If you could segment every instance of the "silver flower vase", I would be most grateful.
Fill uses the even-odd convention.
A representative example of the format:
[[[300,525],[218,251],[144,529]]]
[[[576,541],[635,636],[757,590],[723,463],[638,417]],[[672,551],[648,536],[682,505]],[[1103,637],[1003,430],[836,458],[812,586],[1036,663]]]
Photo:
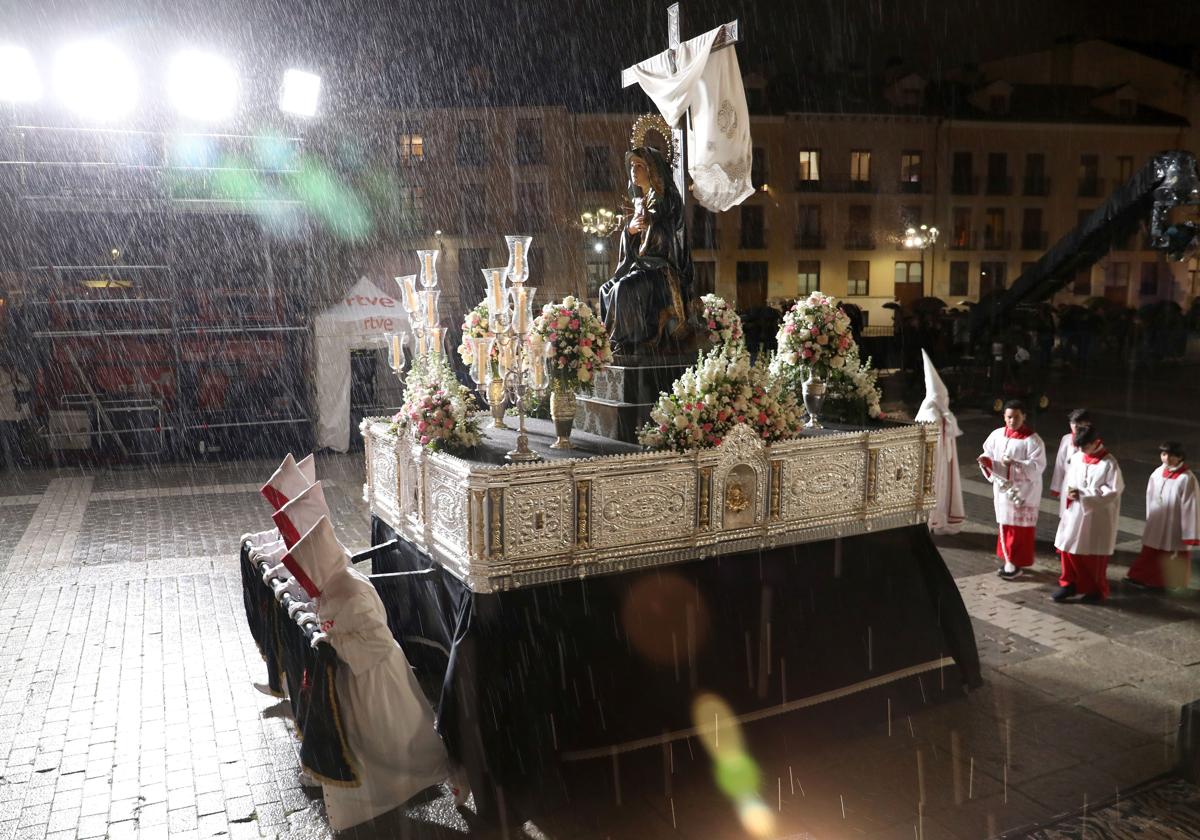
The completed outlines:
[[[811,372],[802,384],[803,401],[809,418],[804,428],[817,429],[823,428],[820,422],[820,416],[823,410],[826,396],[827,384],[823,377]]]
[[[550,398],[550,413],[555,427],[556,441],[549,446],[553,449],[572,449],[570,439],[577,410],[576,396],[574,392],[556,387],[552,392]]]

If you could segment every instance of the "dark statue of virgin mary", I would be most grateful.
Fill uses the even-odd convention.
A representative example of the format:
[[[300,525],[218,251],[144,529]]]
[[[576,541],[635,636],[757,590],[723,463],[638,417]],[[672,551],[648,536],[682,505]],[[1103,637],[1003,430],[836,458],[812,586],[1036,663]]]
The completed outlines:
[[[619,263],[614,275],[600,288],[600,315],[618,352],[629,354],[661,348],[666,341],[684,338],[689,332],[687,316],[692,290],[693,268],[683,212],[683,202],[673,180],[671,167],[663,153],[652,147],[638,147],[627,153],[625,161],[629,176],[628,190],[634,206],[633,214],[622,222]]]

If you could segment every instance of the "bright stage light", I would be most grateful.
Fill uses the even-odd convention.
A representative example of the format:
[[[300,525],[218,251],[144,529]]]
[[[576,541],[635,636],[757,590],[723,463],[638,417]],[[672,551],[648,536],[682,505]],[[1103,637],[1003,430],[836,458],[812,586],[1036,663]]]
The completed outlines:
[[[54,69],[54,81],[56,92],[65,104],[82,115],[100,121],[107,121],[117,119],[129,113],[137,102],[137,78],[135,69],[127,57],[113,45],[100,41],[84,41],[64,46],[56,55]]]
[[[316,112],[321,83],[321,78],[317,75],[296,69],[290,69],[285,72],[280,98],[280,107],[283,111],[303,116],[313,116]]]
[[[234,113],[238,96],[238,78],[234,67],[225,59],[218,55],[190,49],[179,53],[172,59],[168,69],[168,93],[173,106],[184,116],[197,120],[212,121],[227,119]]]
[[[26,102],[35,101],[42,96],[42,85],[32,56],[27,49],[10,45],[0,45],[0,100],[14,102]]]

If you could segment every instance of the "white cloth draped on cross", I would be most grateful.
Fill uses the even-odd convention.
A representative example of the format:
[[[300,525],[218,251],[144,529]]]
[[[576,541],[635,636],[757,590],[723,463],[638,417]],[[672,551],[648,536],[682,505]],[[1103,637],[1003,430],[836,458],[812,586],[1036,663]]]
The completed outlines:
[[[675,50],[675,71],[671,66],[671,55],[665,51],[630,68],[645,93],[649,96],[667,123],[673,126],[690,110],[687,138],[688,170],[693,182],[692,196],[703,206],[715,212],[727,211],[755,193],[751,178],[752,149],[747,102],[735,50],[731,47],[714,51],[712,47],[720,31],[720,27],[684,42]]]

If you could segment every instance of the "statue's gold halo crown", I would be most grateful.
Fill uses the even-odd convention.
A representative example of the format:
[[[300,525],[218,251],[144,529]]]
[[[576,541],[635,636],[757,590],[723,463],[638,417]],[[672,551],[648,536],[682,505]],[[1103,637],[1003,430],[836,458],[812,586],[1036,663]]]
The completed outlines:
[[[652,131],[662,135],[666,144],[666,148],[663,152],[669,165],[675,166],[677,154],[672,130],[664,118],[658,114],[645,114],[638,117],[633,125],[630,138],[630,149],[636,149],[646,146],[646,137]]]

